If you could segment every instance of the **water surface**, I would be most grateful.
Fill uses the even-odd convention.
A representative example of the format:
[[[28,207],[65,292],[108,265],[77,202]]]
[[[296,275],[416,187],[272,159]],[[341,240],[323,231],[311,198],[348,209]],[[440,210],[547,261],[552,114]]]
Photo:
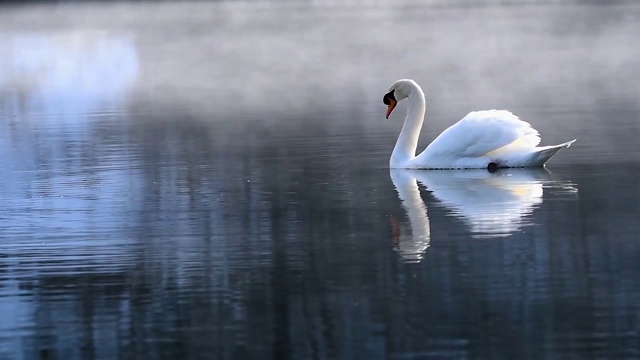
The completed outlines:
[[[420,359],[429,358],[552,359],[638,358],[640,325],[640,210],[638,134],[640,54],[635,44],[640,5],[476,3],[371,2],[152,3],[4,5],[0,14],[0,201],[0,357],[13,359],[214,358],[293,358]],[[394,80],[406,77],[415,78],[427,91],[428,116],[419,147],[469,111],[482,108],[508,108],[538,128],[546,145],[579,138],[575,145],[557,155],[545,169],[419,172],[387,169],[388,158],[402,123],[403,105],[386,121],[381,97]]]

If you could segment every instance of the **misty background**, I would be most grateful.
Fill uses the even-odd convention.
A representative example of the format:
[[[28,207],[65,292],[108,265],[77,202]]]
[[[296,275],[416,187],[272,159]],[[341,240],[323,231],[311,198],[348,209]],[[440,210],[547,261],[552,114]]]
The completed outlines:
[[[266,2],[68,3],[33,6],[6,6],[0,17],[3,34],[2,49],[5,54],[1,81],[9,103],[49,86],[25,69],[18,56],[33,56],[30,61],[47,62],[40,67],[80,66],[101,66],[100,71],[89,70],[56,84],[57,96],[73,101],[78,97],[90,97],[94,102],[107,96],[127,97],[127,102],[118,106],[128,111],[160,113],[170,119],[176,111],[210,123],[255,121],[255,126],[291,132],[308,124],[329,129],[335,123],[359,123],[364,133],[384,131],[392,134],[398,130],[402,117],[398,115],[390,121],[383,121],[380,95],[398,78],[413,78],[425,88],[428,104],[428,122],[420,146],[424,146],[445,128],[474,109],[507,108],[540,129],[544,144],[550,144],[580,138],[570,162],[621,161],[637,159],[629,131],[637,135],[638,49],[632,45],[637,29],[638,8],[632,3],[604,6],[590,3],[583,5],[561,2],[501,6],[499,2],[488,2],[484,5],[466,6],[464,2],[423,4],[414,2],[316,2]],[[395,139],[391,135],[380,151],[386,151]],[[95,103],[95,110],[114,106]],[[77,58],[81,55],[96,57],[95,61]],[[273,122],[288,119],[286,127]],[[86,88],[103,94],[89,95]],[[56,52],[66,54],[66,58],[55,57]],[[299,120],[320,117],[320,121]]]

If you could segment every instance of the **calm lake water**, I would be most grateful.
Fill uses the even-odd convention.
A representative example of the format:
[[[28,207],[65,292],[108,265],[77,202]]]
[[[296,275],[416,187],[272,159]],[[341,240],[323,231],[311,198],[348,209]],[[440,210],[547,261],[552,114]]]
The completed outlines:
[[[640,46],[640,4],[499,3],[455,2],[392,1],[224,2],[2,5],[0,11],[0,355],[4,359],[640,359],[640,103]],[[486,171],[389,171],[387,163],[404,118],[405,103],[386,121],[382,97],[393,80],[408,77],[417,80],[427,93],[428,112],[420,143],[422,149],[445,128],[474,109],[507,108],[534,124],[546,145],[579,138],[574,146],[559,153],[545,169]]]

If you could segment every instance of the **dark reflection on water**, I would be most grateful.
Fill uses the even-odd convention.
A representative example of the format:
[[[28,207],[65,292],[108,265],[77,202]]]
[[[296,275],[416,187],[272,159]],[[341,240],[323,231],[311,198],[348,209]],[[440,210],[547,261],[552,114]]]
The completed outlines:
[[[508,358],[637,358],[640,321],[640,242],[637,131],[637,62],[638,49],[625,47],[636,33],[638,7],[540,6],[439,9],[413,5],[392,10],[382,5],[235,5],[231,4],[133,5],[124,3],[103,8],[17,7],[1,14],[0,107],[0,357],[32,359],[147,358]],[[392,80],[409,75],[442,88],[430,93],[430,123],[422,137],[425,144],[454,119],[474,107],[508,107],[532,120],[547,144],[578,136],[579,143],[555,157],[547,170],[424,172],[387,169],[387,160],[400,126],[398,118],[384,122],[381,95]],[[431,46],[414,52],[436,58],[419,66],[400,50],[421,39]],[[402,39],[384,37],[389,28],[429,29]],[[567,28],[561,17],[574,13],[594,26]],[[83,16],[42,20],[49,11],[60,16],[61,9]],[[477,62],[461,61],[460,51],[471,51]],[[310,50],[283,60],[298,45]],[[520,42],[537,45],[540,53],[528,52]],[[298,15],[278,28],[278,21],[291,14]],[[507,92],[500,86],[519,78]],[[466,35],[483,42],[464,43]],[[360,15],[353,26],[352,11]]]

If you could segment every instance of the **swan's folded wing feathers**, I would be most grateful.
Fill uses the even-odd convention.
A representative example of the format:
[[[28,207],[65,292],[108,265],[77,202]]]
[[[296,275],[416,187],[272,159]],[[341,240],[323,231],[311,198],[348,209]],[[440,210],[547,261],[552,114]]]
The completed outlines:
[[[512,144],[534,147],[540,143],[539,133],[527,122],[520,120],[517,116],[506,110],[485,110],[471,112],[458,122],[447,129],[430,144],[425,151],[434,154],[441,154],[454,155],[458,157],[478,157]]]

